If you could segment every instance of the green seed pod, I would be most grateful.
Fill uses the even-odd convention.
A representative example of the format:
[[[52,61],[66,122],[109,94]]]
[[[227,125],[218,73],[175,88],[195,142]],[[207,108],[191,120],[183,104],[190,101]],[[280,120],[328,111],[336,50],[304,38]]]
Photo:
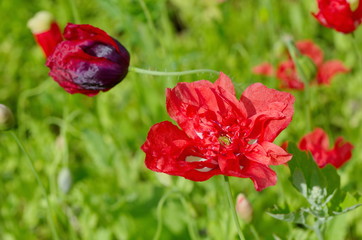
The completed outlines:
[[[13,114],[11,110],[6,106],[2,104],[0,104],[0,131],[5,131],[10,129],[14,127],[15,126],[15,122]]]

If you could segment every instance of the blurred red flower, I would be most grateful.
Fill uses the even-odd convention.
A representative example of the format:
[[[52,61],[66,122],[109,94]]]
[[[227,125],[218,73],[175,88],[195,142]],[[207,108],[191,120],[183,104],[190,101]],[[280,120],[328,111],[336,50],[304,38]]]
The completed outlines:
[[[291,155],[280,147],[272,143],[281,131],[288,126],[292,118],[294,111],[293,105],[294,97],[288,93],[270,89],[258,82],[246,88],[239,101],[235,96],[235,91],[231,81],[225,74],[221,73],[215,84],[205,80],[188,83],[178,83],[175,88],[166,90],[166,100],[167,110],[171,118],[179,124],[180,128],[168,121],[158,123],[151,127],[145,143],[141,147],[146,154],[145,164],[151,170],[184,177],[194,181],[204,181],[215,175],[220,174],[245,178],[250,178],[254,182],[255,188],[259,191],[276,183],[277,178],[275,172],[268,166],[283,164],[291,159]]]
[[[310,40],[301,40],[296,42],[296,48],[299,50],[300,54],[305,56],[309,57],[316,66],[320,66],[323,62],[324,55],[323,52],[320,47]]]
[[[276,76],[280,81],[280,88],[285,89],[290,89],[303,90],[304,88],[304,84],[303,82],[299,80],[294,62],[291,60],[287,60],[280,63],[277,69]]]
[[[62,87],[69,93],[81,93],[89,96],[93,96],[99,93],[99,91],[107,91],[117,84],[127,75],[129,66],[130,56],[126,48],[101,29],[86,24],[80,25],[68,23],[63,34],[65,40],[58,44],[53,54],[49,56],[46,65],[51,69],[49,74]]]
[[[296,48],[299,50],[300,54],[307,57],[312,61],[316,68],[315,80],[318,85],[326,85],[330,84],[331,79],[338,73],[344,73],[349,71],[349,69],[345,67],[341,61],[337,60],[332,60],[324,62],[323,51],[314,43],[310,40],[304,40],[296,42]],[[280,81],[280,88],[285,89],[290,89],[303,90],[305,85],[298,76],[295,64],[290,56],[287,60],[281,62],[278,66],[276,72],[276,76]],[[264,63],[253,68],[253,73],[267,76],[271,76],[272,68],[271,64]],[[268,74],[263,73],[267,71],[263,69],[268,69]]]
[[[331,80],[333,76],[339,73],[344,73],[349,72],[349,69],[345,67],[341,61],[337,60],[331,60],[323,63],[319,66],[317,74],[317,81],[319,85],[329,85]]]
[[[355,1],[341,0],[318,0],[319,12],[313,15],[321,24],[329,28],[333,28],[337,31],[344,33],[351,33],[361,24],[362,20],[362,5],[360,0]],[[358,5],[356,9],[354,5]]]
[[[299,144],[299,148],[302,150],[310,151],[314,159],[319,167],[322,168],[327,164],[330,164],[337,168],[341,167],[341,166],[351,158],[352,154],[351,152],[354,147],[351,143],[345,142],[342,137],[338,137],[334,145],[333,149],[329,149],[329,142],[327,134],[320,128],[316,128],[314,131],[306,135],[300,140]]]
[[[274,76],[274,71],[273,66],[269,63],[265,62],[253,67],[252,70],[253,73],[259,75],[270,76]]]

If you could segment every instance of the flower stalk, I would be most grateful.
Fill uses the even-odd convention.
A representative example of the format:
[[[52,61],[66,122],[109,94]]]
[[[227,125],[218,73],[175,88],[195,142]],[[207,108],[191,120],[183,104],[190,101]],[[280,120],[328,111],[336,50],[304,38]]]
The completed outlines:
[[[199,69],[182,71],[174,72],[166,72],[160,71],[148,70],[130,66],[128,70],[129,72],[133,72],[137,73],[142,74],[157,76],[177,76],[194,74],[203,73],[208,73],[220,75],[220,72],[214,70],[208,69]]]
[[[55,223],[53,219],[53,213],[50,202],[48,197],[47,192],[34,166],[33,161],[30,155],[27,151],[15,132],[11,131],[10,133],[18,145],[21,150],[25,155],[27,160],[27,162],[40,187],[46,201],[48,212],[47,216],[50,227],[52,233],[53,239],[58,240],[60,239],[56,230]]]
[[[234,223],[238,233],[239,237],[240,240],[245,240],[245,238],[241,230],[237,214],[235,208],[234,209],[235,204],[233,203],[233,199],[234,199],[232,195],[231,188],[228,176],[224,176],[224,186],[227,196],[231,213],[232,214]]]

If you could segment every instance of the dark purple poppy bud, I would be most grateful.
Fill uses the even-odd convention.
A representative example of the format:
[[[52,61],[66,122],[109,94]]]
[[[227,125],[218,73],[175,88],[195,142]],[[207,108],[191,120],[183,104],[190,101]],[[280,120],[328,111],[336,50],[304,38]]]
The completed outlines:
[[[62,87],[69,93],[81,93],[89,96],[93,96],[99,93],[99,91],[107,91],[117,84],[127,75],[129,66],[130,56],[125,47],[102,30],[89,25],[78,25],[68,23],[64,31],[64,36],[65,40],[58,44],[53,54],[48,59],[46,64],[51,70],[49,74]]]

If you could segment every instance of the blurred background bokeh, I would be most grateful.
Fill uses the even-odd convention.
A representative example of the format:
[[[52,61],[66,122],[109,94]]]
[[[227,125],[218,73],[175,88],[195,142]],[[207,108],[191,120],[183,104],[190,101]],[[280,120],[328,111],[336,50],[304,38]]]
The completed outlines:
[[[46,10],[52,13],[62,28],[69,22],[75,22],[71,0],[39,0],[35,1],[13,0],[1,0],[0,8],[0,102],[11,108],[17,121],[17,133],[34,161],[35,168],[47,190],[57,231],[61,239],[151,239],[161,226],[160,239],[236,239],[236,230],[232,222],[220,175],[201,183],[152,172],[144,166],[144,154],[140,149],[151,126],[159,121],[170,120],[165,107],[165,88],[174,87],[177,82],[204,79],[213,81],[218,77],[209,73],[178,77],[154,77],[131,73],[118,85],[109,91],[91,98],[78,94],[70,95],[49,77],[44,56],[25,24],[37,11]],[[323,27],[310,14],[316,10],[316,1],[266,0],[73,0],[81,23],[91,24],[104,30],[123,44],[131,53],[131,66],[162,71],[177,71],[206,68],[224,72],[233,79],[238,97],[250,83],[259,82],[277,89],[279,80],[251,74],[252,67],[266,61],[276,64],[286,55],[282,36],[289,35],[295,40],[311,39],[321,47],[327,59],[338,59],[351,69],[350,73],[336,76],[330,86],[312,87],[311,104],[312,127],[323,127],[332,139],[341,136],[355,145],[352,159],[340,171],[343,189],[355,193],[361,190],[362,152],[361,148],[362,120],[362,73],[350,35],[344,35]],[[51,233],[47,219],[47,206],[40,187],[26,162],[25,157],[9,133],[0,132],[0,240],[35,239],[51,239]],[[249,179],[231,178],[234,193],[244,193],[254,209],[252,222],[242,224],[246,239],[255,239],[257,234],[261,239],[316,239],[313,234],[298,226],[273,219],[266,212],[275,205],[288,206],[291,210],[304,205],[303,200],[288,181],[289,171],[286,166],[274,167],[278,174],[278,184],[258,193]],[[362,208],[334,219],[327,227],[327,239],[362,239]],[[303,92],[291,91],[297,98],[294,120],[288,129],[277,138],[277,144],[286,141],[296,142],[307,133],[303,102]],[[360,29],[354,33],[358,44],[362,43]]]

